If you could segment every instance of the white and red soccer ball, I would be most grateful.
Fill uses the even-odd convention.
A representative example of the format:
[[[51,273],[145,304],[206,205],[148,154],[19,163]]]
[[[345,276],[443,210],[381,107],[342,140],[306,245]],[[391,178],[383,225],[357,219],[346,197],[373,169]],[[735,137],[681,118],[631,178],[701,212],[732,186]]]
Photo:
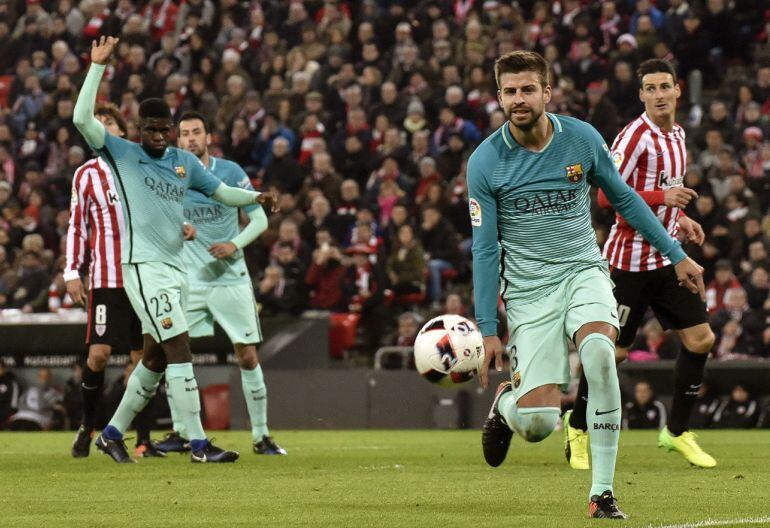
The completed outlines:
[[[415,365],[420,375],[432,383],[447,386],[464,383],[473,378],[484,356],[483,341],[482,336],[475,324],[462,316],[454,315],[441,315],[427,322],[417,335],[414,348]]]

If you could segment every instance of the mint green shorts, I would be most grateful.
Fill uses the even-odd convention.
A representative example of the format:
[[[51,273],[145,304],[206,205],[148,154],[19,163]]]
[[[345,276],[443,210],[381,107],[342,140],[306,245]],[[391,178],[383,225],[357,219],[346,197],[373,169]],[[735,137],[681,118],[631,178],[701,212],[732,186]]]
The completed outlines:
[[[582,271],[566,278],[555,291],[543,298],[525,305],[516,304],[515,299],[506,303],[509,334],[508,353],[511,360],[511,378],[516,399],[538,387],[549,384],[558,384],[565,391],[570,379],[570,373],[568,356],[570,343],[576,333],[584,324],[592,322],[605,322],[618,329],[617,305],[613,295],[613,284],[606,269],[594,267]]]
[[[262,334],[252,285],[250,281],[232,285],[210,286],[191,285],[187,313],[191,337],[199,337],[214,335],[214,320],[218,323],[226,333],[233,344],[256,344],[262,342]]]
[[[124,289],[135,312],[141,322],[142,333],[150,335],[159,343],[188,331],[188,325],[185,316],[185,307],[187,299],[187,278],[185,273],[177,268],[162,262],[146,262],[134,264],[122,264]]]

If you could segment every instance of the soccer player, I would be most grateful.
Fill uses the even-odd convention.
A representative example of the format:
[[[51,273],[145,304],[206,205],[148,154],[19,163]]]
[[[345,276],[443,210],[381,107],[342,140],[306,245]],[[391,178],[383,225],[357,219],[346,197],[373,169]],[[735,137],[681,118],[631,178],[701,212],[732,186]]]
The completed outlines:
[[[675,364],[672,408],[666,426],[659,433],[658,446],[678,451],[694,466],[708,468],[716,466],[715,459],[702,450],[688,426],[689,417],[702,382],[706,359],[713,346],[715,337],[708,323],[707,306],[699,296],[682,288],[677,288],[678,275],[670,258],[649,244],[619,212],[602,252],[611,266],[621,330],[617,342],[616,359],[619,363],[625,359],[646,311],[650,306],[663,327],[676,329],[683,346]],[[698,194],[682,186],[687,165],[684,129],[675,123],[676,102],[680,95],[675,70],[669,62],[651,58],[640,65],[638,72],[641,87],[639,95],[645,106],[645,112],[621,131],[612,146],[612,158],[624,181],[637,190],[667,230],[671,239],[675,240],[680,229],[688,240],[700,245],[705,240],[701,225],[684,215],[682,209]],[[585,377],[581,377],[574,409],[565,416],[565,449],[570,465],[578,470],[590,468],[586,446],[587,442],[586,397],[589,390]],[[611,207],[601,190],[598,204],[603,207]]]
[[[504,462],[514,431],[527,441],[536,442],[545,439],[555,428],[560,412],[561,389],[569,382],[568,341],[575,343],[589,384],[588,414],[591,450],[594,462],[588,509],[591,517],[621,519],[628,518],[619,508],[612,489],[621,417],[620,391],[615,365],[615,340],[619,325],[609,272],[597,244],[590,217],[589,184],[599,185],[622,215],[675,264],[678,279],[691,290],[705,295],[701,267],[685,255],[678,242],[671,238],[639,196],[621,180],[599,133],[586,122],[544,112],[551,95],[547,63],[537,52],[515,51],[500,57],[495,64],[499,101],[508,121],[477,148],[468,161],[469,206],[473,233],[473,279],[477,321],[484,338],[485,358],[479,370],[481,385],[487,387],[489,364],[494,360],[498,372],[503,368],[503,347],[497,335],[497,296],[502,296],[508,317],[511,380],[499,385],[481,436],[485,461],[495,468]]]
[[[105,369],[113,347],[129,347],[131,360],[134,364],[141,359],[143,342],[140,323],[132,308],[124,290],[121,263],[121,236],[125,228],[121,205],[109,165],[102,158],[98,157],[87,162],[77,169],[73,179],[70,220],[66,242],[66,260],[64,278],[67,290],[74,303],[88,307],[88,319],[86,341],[88,345],[88,357],[83,369],[81,386],[83,401],[83,420],[71,449],[72,457],[88,457],[96,412],[103,391]],[[125,121],[114,104],[100,104],[94,113],[110,134],[124,138],[127,131]],[[136,453],[141,456],[166,456],[151,443],[147,416],[144,411],[136,418],[137,436]],[[90,247],[88,300],[79,274],[84,258],[87,243]]]
[[[252,427],[253,449],[256,454],[286,455],[286,451],[274,442],[267,427],[267,392],[256,346],[262,339],[253,287],[241,249],[252,242],[266,229],[268,221],[263,208],[258,205],[251,205],[243,208],[251,221],[239,233],[239,211],[237,207],[225,207],[196,190],[190,189],[185,197],[184,208],[185,220],[196,227],[196,238],[184,244],[184,260],[188,270],[189,296],[186,315],[192,338],[214,335],[214,320],[224,329],[233,344],[241,371],[242,386]],[[206,118],[198,112],[188,111],[181,116],[177,124],[178,146],[197,156],[208,169],[226,184],[253,191],[249,178],[240,166],[230,161],[211,156],[208,149],[211,139]],[[184,424],[174,419],[174,430],[158,445],[160,449],[180,451],[186,449]],[[170,403],[173,419],[177,414],[172,397]]]
[[[241,206],[270,201],[259,193],[227,186],[208,171],[194,155],[169,145],[172,124],[170,107],[161,99],[146,99],[139,106],[141,144],[136,144],[108,133],[93,114],[94,101],[105,67],[118,41],[117,37],[103,37],[92,43],[91,64],[76,104],[73,121],[90,146],[106,160],[113,172],[126,226],[121,246],[124,287],[133,308],[140,319],[144,336],[143,357],[129,377],[127,388],[115,414],[94,444],[118,462],[133,462],[126,450],[123,434],[128,425],[156,391],[160,378],[164,373],[179,416],[190,438],[192,462],[233,462],[239,453],[218,448],[207,439],[200,420],[200,400],[193,370],[185,311],[187,284],[182,257],[183,231],[179,224],[183,217],[183,201],[188,188],[194,188],[228,205]]]

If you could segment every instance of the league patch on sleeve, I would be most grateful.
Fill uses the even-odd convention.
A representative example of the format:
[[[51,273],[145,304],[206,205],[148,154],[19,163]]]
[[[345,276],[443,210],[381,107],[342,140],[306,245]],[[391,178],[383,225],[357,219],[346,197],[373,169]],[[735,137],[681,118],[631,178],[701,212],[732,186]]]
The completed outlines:
[[[614,151],[612,154],[612,160],[616,167],[616,168],[620,169],[621,166],[624,160],[624,154],[620,151]]]
[[[471,198],[469,201],[469,205],[470,217],[472,226],[476,227],[480,227],[482,224],[482,211],[480,205],[476,200]]]
[[[73,186],[71,193],[71,204],[73,205],[77,205],[78,203],[78,195],[76,190]]]
[[[237,186],[243,189],[248,189],[250,182],[249,178],[245,175],[237,184]]]

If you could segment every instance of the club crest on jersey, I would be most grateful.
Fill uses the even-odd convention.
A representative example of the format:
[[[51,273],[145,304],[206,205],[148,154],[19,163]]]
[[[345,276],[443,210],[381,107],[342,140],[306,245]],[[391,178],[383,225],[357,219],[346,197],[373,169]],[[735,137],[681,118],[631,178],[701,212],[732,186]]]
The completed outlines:
[[[469,205],[470,217],[472,226],[479,227],[482,225],[482,211],[480,205],[476,200],[471,198],[469,201]]]
[[[566,175],[568,180],[572,183],[576,183],[580,181],[583,177],[583,172],[582,163],[577,163],[577,164],[566,166]]]
[[[186,177],[186,172],[184,166],[175,166],[174,168],[176,173],[178,177],[182,179]]]
[[[162,327],[167,330],[173,327],[173,323],[171,317],[166,317],[168,318],[164,318],[161,322]]]
[[[94,328],[95,328],[95,331],[98,336],[103,336],[106,330],[106,325],[104,324],[96,324]]]

